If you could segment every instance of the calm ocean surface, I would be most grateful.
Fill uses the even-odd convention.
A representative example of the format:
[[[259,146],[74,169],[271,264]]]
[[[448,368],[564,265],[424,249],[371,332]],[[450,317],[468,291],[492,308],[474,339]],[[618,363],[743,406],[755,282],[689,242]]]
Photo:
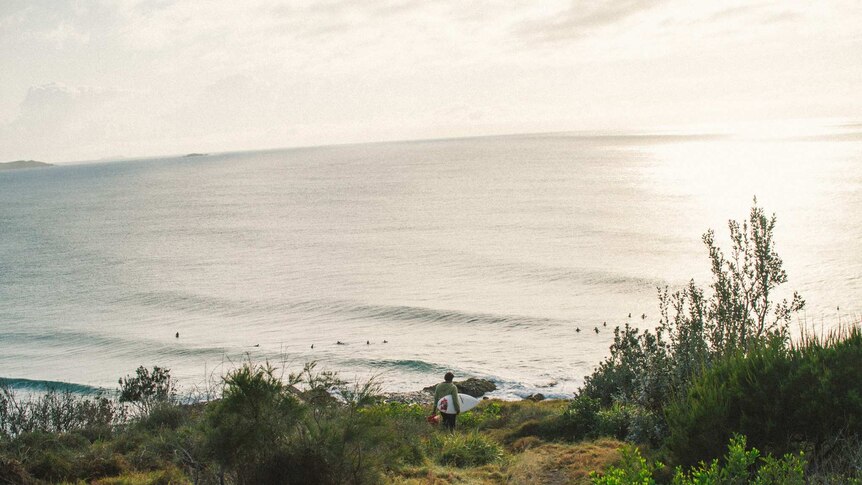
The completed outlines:
[[[708,260],[700,237],[709,227],[725,238],[727,219],[746,217],[753,197],[778,216],[777,245],[791,280],[786,288],[799,290],[809,303],[803,321],[820,329],[862,316],[862,136],[825,134],[788,138],[536,135],[340,146],[60,166],[44,169],[0,173],[0,377],[110,387],[138,366],[166,365],[187,389],[249,358],[295,368],[311,359],[349,379],[378,375],[387,391],[409,391],[437,382],[445,371],[494,379],[501,388],[497,395],[570,395],[607,352],[614,326],[628,321],[644,329],[657,323],[656,286],[684,284],[689,278],[708,284]]]

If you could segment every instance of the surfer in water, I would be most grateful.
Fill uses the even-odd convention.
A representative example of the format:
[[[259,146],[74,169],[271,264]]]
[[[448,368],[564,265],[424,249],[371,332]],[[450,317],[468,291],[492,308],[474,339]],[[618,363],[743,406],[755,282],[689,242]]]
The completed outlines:
[[[444,377],[444,382],[440,383],[435,387],[432,416],[437,415],[437,404],[441,398],[448,396],[453,396],[451,405],[453,405],[456,413],[452,414],[446,413],[441,413],[443,424],[449,431],[454,431],[456,424],[456,417],[460,410],[460,401],[458,398],[458,390],[453,381],[455,375],[451,372],[447,372]]]

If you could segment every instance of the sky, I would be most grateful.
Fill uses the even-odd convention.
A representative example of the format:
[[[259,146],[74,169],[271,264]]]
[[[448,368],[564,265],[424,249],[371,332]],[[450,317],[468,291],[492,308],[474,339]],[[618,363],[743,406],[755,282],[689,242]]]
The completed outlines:
[[[0,161],[26,159],[59,162],[361,142],[554,131],[631,130],[764,120],[815,119],[860,120],[862,111],[862,4],[859,0],[781,1],[602,0],[537,2],[436,0],[213,1],[129,0],[0,0]]]

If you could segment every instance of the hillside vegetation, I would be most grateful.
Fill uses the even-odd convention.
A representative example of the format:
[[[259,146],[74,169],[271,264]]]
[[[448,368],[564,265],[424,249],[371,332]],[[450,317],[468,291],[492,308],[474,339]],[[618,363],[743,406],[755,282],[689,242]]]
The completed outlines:
[[[458,430],[451,434],[427,423],[428,406],[383,401],[375,382],[348,383],[310,363],[294,374],[266,363],[247,362],[225,375],[206,402],[182,404],[167,368],[142,368],[120,380],[119,399],[83,397],[55,392],[24,402],[7,389],[0,391],[0,483],[60,483],[141,484],[145,483],[426,484],[459,483],[736,484],[859,483],[862,478],[862,335],[857,324],[828,334],[791,340],[788,329],[793,314],[804,307],[804,300],[794,292],[779,300],[776,296],[787,277],[773,243],[775,220],[755,204],[746,221],[729,223],[731,246],[727,253],[716,246],[713,232],[703,235],[714,275],[710,286],[702,289],[693,282],[678,291],[660,290],[661,318],[655,329],[643,332],[630,327],[618,328],[608,354],[572,400],[502,402],[490,399],[458,418]]]

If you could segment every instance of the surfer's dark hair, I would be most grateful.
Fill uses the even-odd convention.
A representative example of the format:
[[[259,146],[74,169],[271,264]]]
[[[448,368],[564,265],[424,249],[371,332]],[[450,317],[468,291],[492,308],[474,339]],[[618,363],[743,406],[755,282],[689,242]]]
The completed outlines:
[[[451,372],[447,372],[444,377],[445,381],[448,382],[452,382],[452,381],[454,378],[454,374]]]

